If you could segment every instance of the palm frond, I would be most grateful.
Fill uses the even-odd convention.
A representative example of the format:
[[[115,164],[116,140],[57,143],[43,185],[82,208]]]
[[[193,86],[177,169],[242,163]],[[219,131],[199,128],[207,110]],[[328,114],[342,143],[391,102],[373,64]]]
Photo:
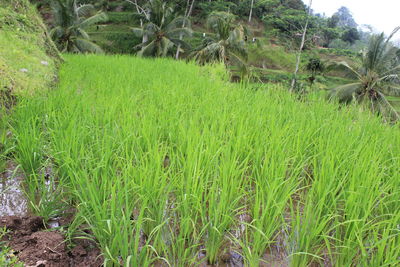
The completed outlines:
[[[97,53],[104,53],[104,52],[98,45],[88,40],[79,38],[75,40],[75,45],[79,50],[79,52],[86,53],[84,52]]]
[[[81,38],[83,39],[90,40],[90,37],[86,31],[81,28],[77,28],[76,30]]]
[[[151,23],[148,23],[144,24],[142,28],[146,35],[151,36],[156,35],[154,34],[160,30],[159,26],[156,25],[156,24],[149,22]]]
[[[95,15],[85,19],[80,23],[79,23],[78,27],[82,28],[86,28],[87,27],[95,24],[100,22],[104,22],[108,20],[108,16],[103,12],[100,12],[96,14]]]
[[[337,99],[339,102],[346,103],[350,102],[353,98],[355,93],[360,89],[361,83],[357,82],[340,86],[333,89],[332,89],[328,95],[328,98],[332,100],[333,99]]]
[[[221,42],[214,42],[209,44],[201,49],[195,52],[194,55],[195,60],[201,64],[204,64],[208,62],[215,62],[217,61],[222,62],[224,61],[226,57],[225,48],[222,44]]]
[[[62,36],[63,36],[64,32],[64,30],[61,26],[57,26],[53,28],[52,28],[49,33],[52,39],[55,41]]]
[[[181,17],[174,18],[171,22],[169,22],[167,26],[166,24],[165,31],[171,31],[177,28],[185,28],[190,29],[191,27],[191,22],[188,18],[179,16]]]
[[[95,9],[93,5],[89,4],[85,4],[81,6],[79,6],[76,10],[76,11],[79,17],[88,17],[93,14],[95,13]]]
[[[400,32],[400,26],[395,27],[394,29],[387,39],[386,43],[387,42],[389,42],[394,36],[399,30]]]
[[[191,37],[193,32],[192,31],[191,29],[187,28],[176,28],[169,31],[165,32],[165,35],[169,37],[170,38],[180,38]]]
[[[136,37],[142,37],[144,33],[143,29],[141,28],[133,28],[135,27],[131,28],[132,31]]]
[[[169,38],[171,42],[172,42],[177,46],[181,46],[179,47],[185,50],[190,50],[191,48],[191,47],[188,43],[183,40],[175,38]]]
[[[386,95],[396,97],[400,97],[400,86],[398,86],[390,84],[390,85],[387,86],[382,89],[383,93]]]
[[[174,43],[170,40],[167,38],[163,37],[160,42],[160,56],[165,57],[167,56],[168,52],[174,45]]]
[[[361,78],[361,74],[355,68],[351,66],[346,61],[342,61],[340,62],[336,62],[329,67],[332,69],[334,68],[339,69],[346,70],[350,72],[350,74],[354,75],[357,78]]]
[[[389,116],[392,116],[397,122],[400,118],[400,114],[397,111],[387,99],[381,92],[378,92],[379,96],[380,96],[379,100],[381,104],[385,109],[385,110],[389,112]]]
[[[150,42],[148,42],[144,45],[141,45],[141,50],[136,54],[141,57],[150,56],[154,55],[154,54],[156,47],[155,41],[154,40]]]

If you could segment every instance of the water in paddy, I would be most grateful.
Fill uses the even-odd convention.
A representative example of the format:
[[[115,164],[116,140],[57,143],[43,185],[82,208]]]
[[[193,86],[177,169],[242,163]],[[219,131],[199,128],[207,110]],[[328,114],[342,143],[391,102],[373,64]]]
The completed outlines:
[[[16,165],[8,161],[6,171],[0,174],[0,217],[5,216],[23,216],[27,215],[28,209],[28,203],[24,193],[21,186],[23,180],[23,176],[16,170]]]

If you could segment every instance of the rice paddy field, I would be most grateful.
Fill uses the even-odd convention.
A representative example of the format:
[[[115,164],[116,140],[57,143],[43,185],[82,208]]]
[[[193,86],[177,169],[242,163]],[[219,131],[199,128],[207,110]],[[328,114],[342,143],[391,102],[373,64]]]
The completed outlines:
[[[11,125],[14,141],[14,156],[26,175],[26,186],[32,211],[46,219],[62,216],[64,211],[71,208],[76,212],[69,228],[62,229],[68,238],[79,237],[94,239],[102,251],[106,266],[230,266],[223,263],[236,261],[238,266],[400,266],[400,127],[382,124],[380,119],[356,107],[343,107],[312,97],[301,102],[278,85],[268,85],[257,90],[248,85],[227,83],[223,66],[200,67],[193,64],[161,59],[143,59],[126,56],[67,55],[60,72],[60,83],[56,89],[24,98],[13,113]]]

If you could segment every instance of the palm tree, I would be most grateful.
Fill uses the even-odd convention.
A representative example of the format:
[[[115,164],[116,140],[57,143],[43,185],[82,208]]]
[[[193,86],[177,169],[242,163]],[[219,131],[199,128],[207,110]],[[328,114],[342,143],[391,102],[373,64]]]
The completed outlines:
[[[167,56],[169,52],[172,52],[172,48],[176,46],[176,47],[189,49],[189,45],[182,39],[185,37],[191,36],[192,32],[190,28],[190,22],[188,18],[180,16],[176,17],[171,7],[170,7],[164,2],[160,0],[149,0],[148,4],[144,8],[144,12],[142,15],[142,19],[144,22],[141,28],[133,28],[133,32],[144,41],[135,48],[141,49],[138,53],[139,56],[152,56],[163,57]]]
[[[99,46],[90,41],[90,36],[84,31],[87,27],[103,21],[107,20],[106,14],[102,12],[95,13],[94,6],[89,4],[78,6],[76,0],[55,0],[51,2],[52,6],[55,24],[54,28],[51,29],[50,34],[60,51],[77,53],[90,52],[99,53],[103,52]]]
[[[388,100],[386,96],[400,96],[399,76],[400,72],[400,61],[397,56],[398,48],[394,47],[390,41],[396,32],[400,30],[398,26],[387,39],[383,34],[371,36],[367,49],[362,53],[361,61],[353,67],[344,61],[338,64],[348,70],[357,80],[353,83],[347,84],[333,89],[329,94],[329,98],[336,98],[341,102],[348,103],[354,100],[371,108],[373,111],[396,120],[400,119],[399,113],[395,109]]]
[[[214,12],[207,18],[207,26],[213,33],[206,37],[203,43],[193,54],[194,58],[201,64],[216,61],[224,62],[226,66],[234,64],[239,65],[245,65],[244,60],[247,56],[247,52],[244,39],[246,30],[243,26],[235,23],[235,18],[232,14],[224,12]]]

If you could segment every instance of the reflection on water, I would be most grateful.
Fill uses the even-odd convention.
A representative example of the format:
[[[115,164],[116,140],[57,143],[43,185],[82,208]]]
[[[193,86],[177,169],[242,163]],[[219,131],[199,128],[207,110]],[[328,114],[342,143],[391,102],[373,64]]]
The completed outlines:
[[[28,210],[27,205],[28,204],[23,191],[21,189],[21,185],[23,178],[16,170],[16,166],[9,161],[5,172],[0,174],[0,216],[22,216],[26,215]]]

